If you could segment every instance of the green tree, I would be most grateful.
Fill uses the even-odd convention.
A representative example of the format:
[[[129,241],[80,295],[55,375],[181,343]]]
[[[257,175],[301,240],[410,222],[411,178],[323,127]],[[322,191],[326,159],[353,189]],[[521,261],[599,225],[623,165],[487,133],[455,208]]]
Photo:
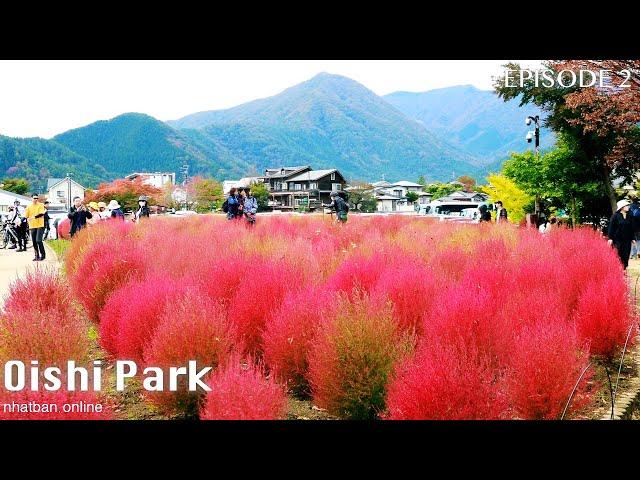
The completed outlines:
[[[427,183],[425,179],[424,175],[420,175],[420,176],[417,181],[418,184],[422,185],[422,189],[424,192],[426,185],[427,187]]]
[[[258,211],[263,211],[268,209],[269,192],[265,183],[259,182],[254,182],[251,186],[252,193],[257,200],[258,206]]]
[[[530,151],[523,153],[513,153],[508,161],[503,165],[503,172],[505,176],[515,181],[518,186],[528,194],[541,198],[546,202],[548,207],[565,209],[569,211],[574,225],[578,224],[581,210],[586,207],[599,216],[606,216],[608,212],[606,208],[601,207],[607,205],[607,193],[595,170],[594,165],[583,158],[584,154],[572,137],[561,134],[558,140],[556,149],[539,156]],[[599,211],[596,205],[601,205]],[[584,166],[591,166],[590,170]]]
[[[373,190],[373,186],[364,182],[352,182],[348,194],[350,203],[354,210],[367,213],[376,211],[377,203]]]
[[[30,185],[27,180],[20,178],[8,178],[1,181],[0,182],[3,186],[2,189],[11,192],[21,195],[27,195],[30,189]]]
[[[204,213],[209,212],[214,209],[222,198],[223,192],[221,183],[214,179],[197,176],[191,178],[186,187],[187,191],[188,199],[194,203],[194,209],[199,213]]]
[[[436,183],[429,184],[426,188],[426,192],[433,194],[432,200],[434,200],[451,194],[457,190],[457,186],[446,183],[434,182]]]
[[[529,195],[517,186],[515,182],[506,176],[498,174],[487,175],[488,185],[479,188],[484,193],[488,194],[491,202],[502,201],[503,205],[507,210],[508,214],[508,220],[514,223],[518,223],[533,207],[533,197]]]
[[[413,203],[417,201],[419,197],[418,193],[412,191],[408,191],[406,195],[407,201],[411,203]]]

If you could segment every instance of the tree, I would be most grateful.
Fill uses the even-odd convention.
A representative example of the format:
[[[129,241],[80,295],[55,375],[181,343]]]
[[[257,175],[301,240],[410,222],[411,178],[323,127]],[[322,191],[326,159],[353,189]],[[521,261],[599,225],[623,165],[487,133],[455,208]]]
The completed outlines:
[[[422,189],[424,192],[426,185],[427,187],[427,183],[425,179],[424,175],[420,175],[420,176],[417,181],[418,184],[422,185]]]
[[[463,175],[456,180],[464,185],[464,191],[467,192],[472,192],[476,184],[476,180],[473,178],[467,175]]]
[[[351,187],[348,192],[349,198],[349,202],[352,206],[354,210],[368,213],[376,211],[377,203],[375,198],[373,186],[370,184],[363,182],[359,182],[351,182]]]
[[[186,186],[188,199],[194,203],[194,209],[199,213],[204,213],[209,212],[214,209],[221,200],[223,196],[222,184],[213,178],[205,178],[200,176],[196,176],[190,178]]]
[[[7,178],[1,181],[0,181],[3,185],[3,189],[7,191],[15,193],[19,195],[26,195],[30,189],[30,185],[26,179],[18,178]]]
[[[537,156],[531,151],[523,153],[513,153],[508,161],[503,165],[503,174],[514,181],[527,194],[545,199],[549,207],[566,209],[570,212],[574,225],[579,223],[580,211],[586,207],[594,210],[594,205],[602,204],[606,205],[607,193],[600,181],[596,171],[583,168],[590,163],[578,156],[584,155],[571,137],[561,134],[557,143],[557,148],[543,155]],[[607,216],[607,210],[601,210],[596,212],[598,216]]]
[[[434,182],[436,183],[429,184],[426,188],[426,192],[431,193],[432,195],[432,200],[434,200],[451,194],[457,190],[457,186],[446,183]]]
[[[419,197],[418,193],[412,191],[408,191],[406,195],[407,200],[409,203],[413,203],[417,201]]]
[[[529,195],[517,186],[515,182],[503,175],[497,174],[492,174],[487,176],[489,185],[478,188],[490,196],[490,202],[502,201],[503,205],[507,210],[509,220],[514,223],[518,223],[524,217],[526,213],[531,212],[533,208],[533,197]]]
[[[495,91],[506,101],[518,98],[521,106],[532,102],[547,112],[544,124],[558,133],[563,133],[573,138],[582,154],[577,156],[586,170],[594,168],[607,194],[612,211],[616,210],[616,196],[612,184],[612,175],[625,177],[628,181],[640,165],[640,134],[637,126],[640,121],[640,111],[637,107],[640,99],[638,74],[640,70],[640,61],[550,61],[544,63],[544,67],[558,74],[564,70],[566,76],[572,72],[578,76],[580,69],[598,70],[605,67],[612,71],[611,87],[620,87],[624,77],[618,73],[625,69],[630,69],[633,78],[629,88],[600,88],[598,81],[594,87],[581,88],[578,82],[564,88],[557,81],[550,88],[542,82],[535,83],[535,74],[526,79],[519,64],[511,63],[504,66],[512,73],[510,86],[506,80],[506,76],[498,77],[494,83]]]
[[[138,205],[139,197],[143,195],[149,197],[149,205],[155,204],[162,196],[163,191],[155,187],[144,182],[142,178],[138,177],[132,181],[125,179],[118,179],[108,183],[103,183],[99,185],[97,190],[87,190],[85,193],[85,202],[103,202],[108,203],[112,200],[117,200],[123,209],[135,210]]]
[[[269,193],[267,185],[261,182],[255,182],[251,184],[251,191],[254,197],[256,197],[258,205],[258,211],[263,211],[268,209]]]

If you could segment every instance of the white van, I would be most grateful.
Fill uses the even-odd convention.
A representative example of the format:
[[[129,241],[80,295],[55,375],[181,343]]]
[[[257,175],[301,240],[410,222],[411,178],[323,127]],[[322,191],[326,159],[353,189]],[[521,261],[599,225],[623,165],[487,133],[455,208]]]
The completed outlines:
[[[488,204],[485,202],[454,201],[442,202],[435,200],[421,207],[419,214],[429,217],[437,218],[441,221],[479,222],[480,214],[478,207],[483,204]]]

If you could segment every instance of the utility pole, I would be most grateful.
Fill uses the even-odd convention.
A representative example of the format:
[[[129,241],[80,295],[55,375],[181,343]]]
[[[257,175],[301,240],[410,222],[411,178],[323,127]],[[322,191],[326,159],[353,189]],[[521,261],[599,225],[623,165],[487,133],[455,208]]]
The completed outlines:
[[[526,138],[529,144],[532,140],[532,135],[535,140],[535,151],[536,159],[539,160],[540,149],[539,148],[540,131],[539,122],[539,116],[538,115],[534,116],[528,116],[526,120],[526,125],[530,125],[533,120],[535,127],[534,132],[528,132]],[[540,204],[539,197],[540,196],[536,195],[535,200],[535,214],[539,216],[540,208]]]
[[[68,189],[67,208],[67,210],[70,210],[72,202],[71,197],[71,178],[72,173],[68,172],[67,172],[66,176]]]

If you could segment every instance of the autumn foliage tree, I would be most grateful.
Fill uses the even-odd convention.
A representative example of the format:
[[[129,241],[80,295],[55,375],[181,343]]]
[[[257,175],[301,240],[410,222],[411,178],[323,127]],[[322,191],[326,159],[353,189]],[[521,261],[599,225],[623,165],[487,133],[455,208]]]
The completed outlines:
[[[506,76],[498,77],[494,84],[496,92],[506,101],[518,99],[521,105],[532,103],[546,111],[545,125],[557,132],[573,137],[584,155],[576,156],[583,159],[585,168],[595,168],[599,173],[601,182],[606,189],[612,211],[616,210],[616,196],[612,184],[612,176],[629,178],[640,168],[640,110],[637,106],[640,102],[640,60],[563,60],[545,62],[543,66],[558,75],[579,75],[581,70],[594,72],[607,71],[608,78],[602,82],[604,86],[600,86],[600,78],[596,78],[595,85],[581,87],[578,82],[572,83],[565,81],[565,87],[556,82],[550,87],[543,82],[535,83],[535,75],[525,76],[519,64],[511,63],[504,65],[511,73],[510,86],[506,80]]]
[[[194,202],[194,209],[200,213],[210,212],[223,197],[223,192],[222,185],[216,180],[212,178],[206,178],[199,176],[195,176],[190,179],[186,186],[188,200]]]
[[[144,183],[143,179],[139,177],[133,180],[121,179],[117,179],[109,183],[103,183],[99,185],[97,190],[87,190],[85,194],[85,204],[93,201],[109,203],[112,200],[117,200],[123,209],[136,209],[139,197],[143,195],[149,197],[149,204],[158,203],[163,191],[151,185]]]

